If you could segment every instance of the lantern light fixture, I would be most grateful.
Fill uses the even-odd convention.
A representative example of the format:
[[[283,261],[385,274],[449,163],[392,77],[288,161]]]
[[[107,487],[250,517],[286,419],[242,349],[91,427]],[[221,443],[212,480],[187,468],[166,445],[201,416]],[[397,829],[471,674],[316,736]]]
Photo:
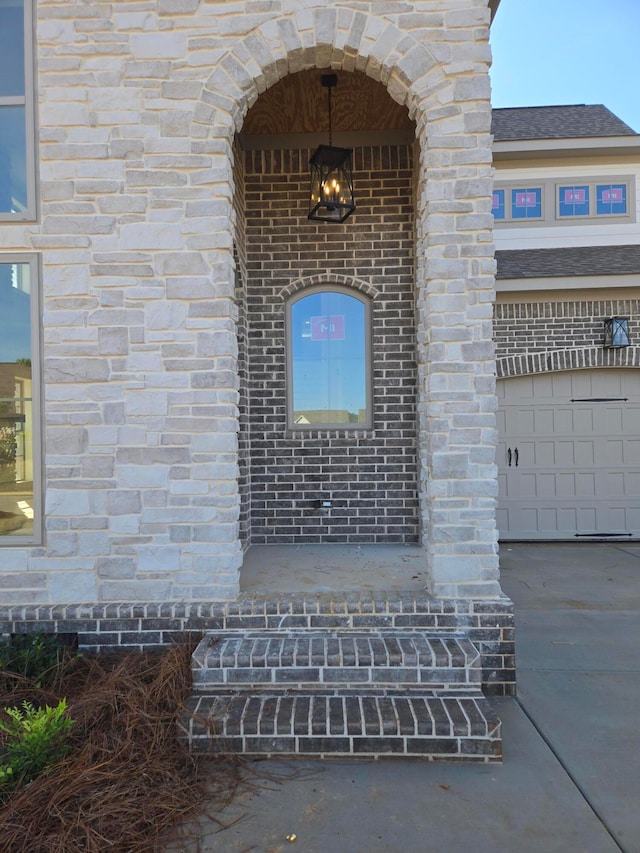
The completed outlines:
[[[312,220],[342,223],[352,214],[355,209],[351,160],[352,149],[336,147],[332,145],[332,126],[331,93],[337,82],[337,74],[327,74],[321,76],[321,83],[328,91],[329,145],[319,145],[309,161],[310,169],[310,204],[308,218]]]
[[[629,324],[629,318],[615,317],[604,320],[605,327],[604,332],[604,347],[609,348],[615,348],[626,347],[630,345]]]

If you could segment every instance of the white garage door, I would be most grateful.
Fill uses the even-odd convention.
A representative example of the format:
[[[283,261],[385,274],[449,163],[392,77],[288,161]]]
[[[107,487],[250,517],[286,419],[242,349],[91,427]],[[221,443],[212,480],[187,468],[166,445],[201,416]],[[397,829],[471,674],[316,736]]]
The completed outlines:
[[[498,526],[501,539],[549,540],[564,539],[575,541],[603,538],[621,539],[640,538],[640,368],[579,370],[505,379],[498,382],[500,443],[498,448],[499,490]]]

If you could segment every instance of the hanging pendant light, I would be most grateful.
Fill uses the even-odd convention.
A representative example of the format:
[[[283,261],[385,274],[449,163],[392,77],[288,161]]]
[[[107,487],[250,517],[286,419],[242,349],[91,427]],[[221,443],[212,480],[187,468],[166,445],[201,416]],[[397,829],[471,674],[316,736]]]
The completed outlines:
[[[332,146],[331,89],[337,85],[337,74],[328,74],[321,77],[321,83],[328,91],[329,145],[319,145],[309,161],[311,172],[310,206],[308,216],[310,220],[337,222],[342,223],[355,211],[351,158],[352,150]]]

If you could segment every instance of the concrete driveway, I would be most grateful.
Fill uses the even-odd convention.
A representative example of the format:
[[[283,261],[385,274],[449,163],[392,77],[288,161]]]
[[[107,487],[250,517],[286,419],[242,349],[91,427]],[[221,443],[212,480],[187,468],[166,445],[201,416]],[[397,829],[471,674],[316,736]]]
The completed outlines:
[[[501,547],[502,587],[516,604],[516,640],[519,698],[496,700],[503,723],[504,761],[502,766],[439,765],[405,761],[320,763],[266,761],[254,766],[256,787],[239,795],[216,817],[226,823],[226,829],[206,818],[183,827],[181,836],[165,848],[173,853],[235,853],[295,850],[306,853],[438,853],[513,851],[519,853],[640,853],[640,660],[640,544],[505,544]]]

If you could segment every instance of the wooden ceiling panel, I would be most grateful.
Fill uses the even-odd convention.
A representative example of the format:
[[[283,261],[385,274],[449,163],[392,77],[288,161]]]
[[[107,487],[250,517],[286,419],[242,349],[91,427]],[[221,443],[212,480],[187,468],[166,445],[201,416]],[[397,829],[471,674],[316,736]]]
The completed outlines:
[[[328,132],[328,113],[327,90],[321,84],[321,75],[328,73],[329,69],[313,69],[285,77],[261,95],[247,115],[242,131],[246,135],[271,135]],[[334,132],[374,131],[385,130],[404,130],[414,127],[405,107],[396,103],[389,95],[383,85],[360,73],[337,71],[338,82],[332,91],[332,123]]]

